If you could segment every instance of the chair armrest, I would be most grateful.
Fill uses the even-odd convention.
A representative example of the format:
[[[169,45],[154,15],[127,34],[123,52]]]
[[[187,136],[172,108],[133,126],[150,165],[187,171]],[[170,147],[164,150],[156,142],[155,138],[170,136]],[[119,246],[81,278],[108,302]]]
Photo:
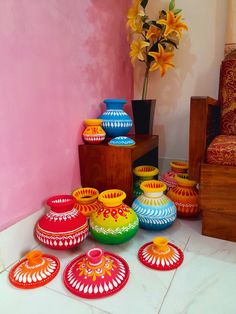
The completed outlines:
[[[195,180],[199,183],[200,171],[200,164],[205,161],[206,151],[207,147],[215,136],[219,134],[220,126],[220,108],[218,102],[214,99],[210,97],[191,97],[190,108],[190,118],[189,141],[189,178]]]

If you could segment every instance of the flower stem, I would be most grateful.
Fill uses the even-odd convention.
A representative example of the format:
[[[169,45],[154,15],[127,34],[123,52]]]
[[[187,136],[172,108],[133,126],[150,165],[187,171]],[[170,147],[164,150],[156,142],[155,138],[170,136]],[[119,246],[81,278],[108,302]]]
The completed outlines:
[[[149,66],[147,66],[146,69],[144,79],[143,85],[142,96],[142,100],[145,100],[147,95],[148,82],[149,74]]]

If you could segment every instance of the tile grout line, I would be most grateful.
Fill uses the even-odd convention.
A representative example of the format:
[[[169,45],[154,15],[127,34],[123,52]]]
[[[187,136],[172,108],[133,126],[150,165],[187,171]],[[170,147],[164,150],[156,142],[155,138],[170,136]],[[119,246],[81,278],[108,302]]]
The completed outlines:
[[[160,307],[158,311],[158,314],[160,314],[161,310],[166,298],[169,291],[171,287],[173,281],[178,270],[179,269],[176,269],[172,278],[165,294]],[[184,247],[183,252],[185,252],[185,250],[190,240],[191,236],[191,234],[188,238],[188,239]]]
[[[81,300],[76,298],[73,296],[68,295],[54,289],[50,288],[46,286],[43,287],[47,289],[48,289],[65,297],[67,297],[78,302],[80,302],[84,304],[85,305],[90,306],[97,309],[97,310],[102,311],[105,313],[109,314],[113,314],[110,312],[106,311],[103,309],[98,307],[91,304],[89,304]]]

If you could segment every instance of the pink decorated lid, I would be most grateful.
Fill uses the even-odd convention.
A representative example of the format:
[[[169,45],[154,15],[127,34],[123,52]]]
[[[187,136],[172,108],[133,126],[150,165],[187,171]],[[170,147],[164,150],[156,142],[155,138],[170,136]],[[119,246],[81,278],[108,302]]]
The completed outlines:
[[[11,270],[9,274],[9,279],[11,283],[15,286],[19,288],[26,289],[30,289],[39,287],[44,285],[51,281],[57,274],[60,268],[60,264],[59,260],[55,257],[35,250],[36,251],[31,251],[27,254],[25,258],[18,262]]]
[[[153,269],[158,270],[170,270],[174,269],[178,267],[182,264],[184,257],[183,253],[178,247],[171,243],[168,243],[167,239],[163,237],[157,237],[151,242],[145,244],[139,249],[138,253],[138,257],[141,262],[146,266]]]
[[[64,272],[64,283],[68,290],[69,290],[76,295],[83,298],[102,298],[114,294],[123,288],[127,282],[129,277],[129,268],[127,262],[122,258],[110,252],[105,252],[100,248],[96,247],[89,250],[87,253],[76,258],[69,263]]]

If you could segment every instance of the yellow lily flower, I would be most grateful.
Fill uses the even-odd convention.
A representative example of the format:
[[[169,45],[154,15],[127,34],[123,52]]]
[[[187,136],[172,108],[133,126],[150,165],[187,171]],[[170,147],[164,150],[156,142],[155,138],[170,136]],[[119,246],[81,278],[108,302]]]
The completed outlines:
[[[161,24],[166,26],[164,33],[164,36],[168,36],[171,32],[175,32],[177,33],[179,37],[181,37],[183,29],[188,30],[188,29],[187,25],[183,22],[181,20],[181,15],[177,15],[176,17],[172,11],[168,11],[167,14],[167,19],[161,19],[156,22],[159,24]]]
[[[146,47],[150,45],[150,44],[144,41],[139,38],[137,40],[133,40],[131,43],[130,48],[130,53],[129,53],[131,58],[131,62],[134,63],[135,59],[137,58],[142,61],[144,61],[144,57],[142,52],[144,47]]]
[[[163,49],[162,45],[158,44],[158,52],[149,52],[148,55],[152,56],[154,59],[154,61],[152,65],[149,70],[150,71],[154,71],[158,69],[159,67],[160,71],[161,77],[164,76],[168,68],[172,67],[172,68],[176,67],[171,62],[171,60],[174,55],[174,53],[172,52],[165,52],[164,47]]]
[[[140,7],[141,0],[135,0],[134,4],[131,6],[128,12],[127,19],[128,17],[128,21],[127,23],[133,33],[134,32],[141,33],[142,31],[142,16],[144,16],[144,12]]]
[[[148,30],[146,36],[147,40],[148,39],[152,38],[154,41],[160,36],[161,32],[161,30],[155,26],[153,25],[151,25]]]

